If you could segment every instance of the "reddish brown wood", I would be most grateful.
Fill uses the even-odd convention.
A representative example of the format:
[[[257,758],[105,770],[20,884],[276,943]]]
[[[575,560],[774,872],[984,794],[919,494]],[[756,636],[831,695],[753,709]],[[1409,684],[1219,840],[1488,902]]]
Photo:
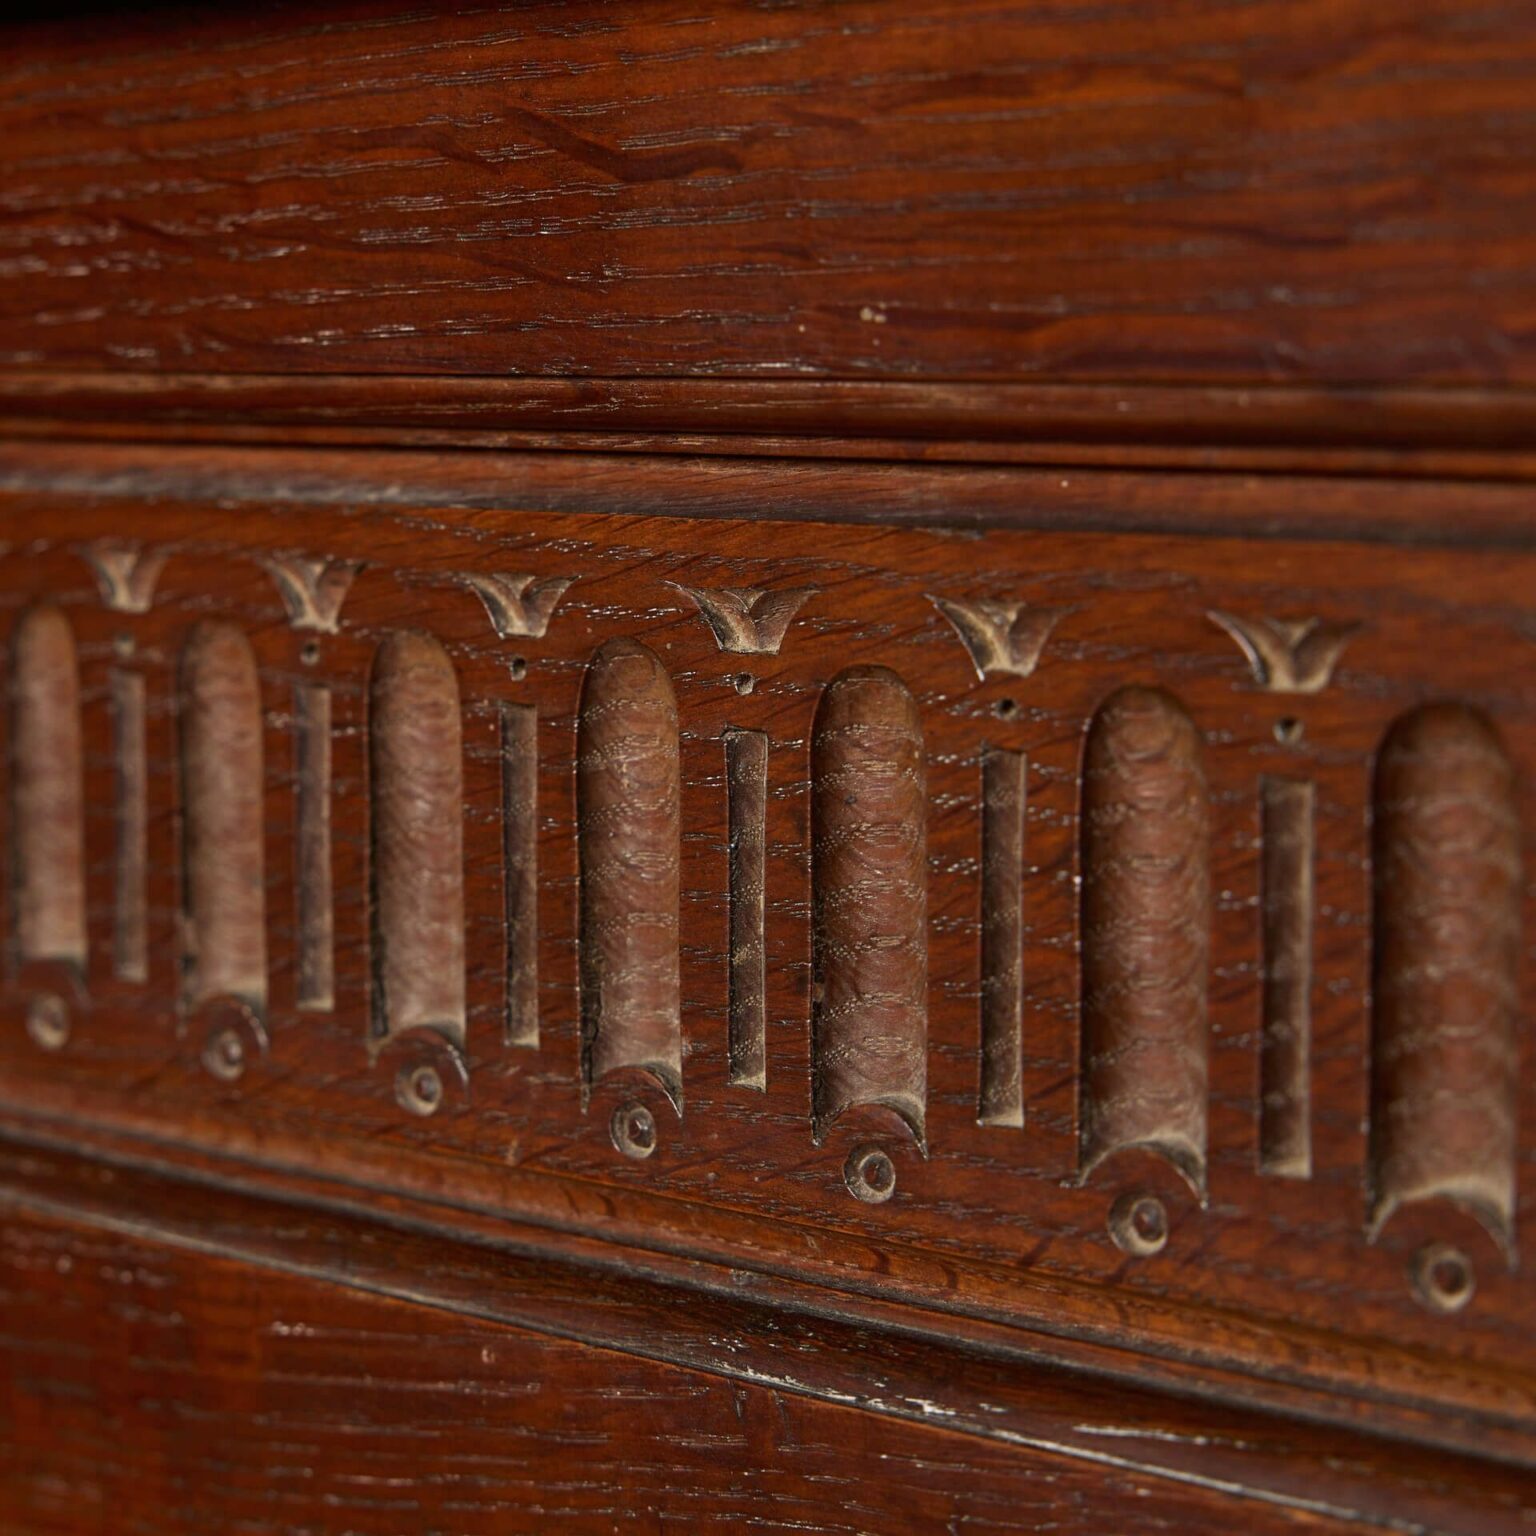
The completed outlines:
[[[374,1450],[387,1422],[420,1429],[419,1385],[429,1369],[441,1395],[442,1434],[485,1435],[483,1465],[521,1464],[526,1437],[535,1436],[535,1484],[560,1467],[575,1490],[597,1483],[616,1498],[637,1474],[629,1455],[608,1472],[558,1440],[541,1440],[544,1412],[593,1426],[564,1393],[627,1396],[625,1380],[692,1380],[692,1407],[724,1386],[740,1401],[766,1391],[782,1411],[860,1410],[795,1443],[845,1458],[834,1489],[802,1473],[790,1441],[734,1443],[727,1420],[693,1417],[681,1432],[702,1438],[709,1478],[752,1487],[765,1478],[815,1520],[846,1518],[847,1500],[873,1498],[891,1474],[849,1459],[871,1435],[912,1470],[914,1491],[948,1492],[932,1457],[959,1471],[991,1465],[1001,1479],[1042,1478],[1061,1498],[1012,1508],[1013,1529],[1120,1529],[1145,1507],[1177,1529],[1333,1529],[1335,1524],[1517,1533],[1529,1479],[1521,1469],[1322,1427],[1128,1382],[1111,1352],[1088,1374],[1070,1373],[1000,1340],[916,1334],[898,1315],[859,1313],[857,1299],[813,1287],[786,1291],[737,1272],[678,1290],[655,1266],[619,1263],[603,1243],[575,1244],[564,1234],[503,1227],[464,1244],[402,1210],[382,1227],[313,1200],[276,1208],[237,1186],[191,1182],[0,1139],[0,1205],[11,1247],[0,1246],[8,1317],[41,1320],[6,1335],[17,1357],[33,1361],[67,1331],[73,1345],[65,1360],[114,1395],[120,1383],[146,1401],[128,1411],[136,1439],[191,1389],[179,1374],[150,1389],[143,1355],[121,1362],[113,1310],[94,1301],[153,1275],[130,1307],[165,1305],[155,1333],[189,1338],[188,1348],[226,1361],[223,1378],[203,1378],[193,1400],[211,1406],[236,1393],[225,1454],[250,1442],[252,1459],[307,1401],[358,1335],[348,1316],[395,1316],[405,1358],[342,1374],[346,1394],[332,1417],[346,1449],[317,1444],[304,1462],[316,1477]],[[632,1456],[655,1461],[673,1435],[666,1398],[641,1397],[655,1409],[631,1418]],[[197,1483],[204,1473],[200,1413],[165,1451],[168,1472]],[[390,1454],[402,1489],[440,1465],[419,1436]],[[520,1394],[483,1427],[476,1407],[480,1381]],[[74,1453],[26,1434],[13,1441],[12,1464]],[[513,1530],[542,1530],[541,1512],[494,1504],[492,1513]],[[896,1508],[866,1529],[926,1530],[926,1519]],[[260,1501],[279,1474],[255,1464],[242,1480]],[[35,1434],[27,1409],[57,1399],[29,1379],[21,1423]],[[37,1231],[54,1232],[42,1263],[26,1263]],[[227,1353],[212,1342],[254,1337],[264,1348]],[[223,1482],[205,1494],[218,1521]],[[286,1339],[296,1356],[273,1357]]]
[[[54,493],[12,490],[12,522],[51,530],[0,569],[13,615],[47,592],[75,617],[91,699],[113,635],[130,622],[144,657],[154,756],[166,750],[164,658],[213,610],[250,633],[260,665],[271,764],[293,760],[288,705],[296,677],[333,692],[335,783],[335,1010],[302,1008],[296,985],[295,795],[274,775],[265,803],[271,900],[270,1050],[221,1087],[196,1039],[180,1042],[158,1025],[174,935],[154,939],[147,983],[127,985],[96,961],[68,1051],[39,1053],[19,1029],[0,1044],[10,1114],[78,1120],[268,1165],[304,1166],[339,1187],[369,1186],[606,1235],[632,1255],[666,1249],[997,1321],[1062,1343],[1068,1335],[1130,1350],[1155,1377],[1176,1362],[1212,1389],[1304,1402],[1307,1413],[1528,1455],[1536,1394],[1522,1321],[1528,1284],[1457,1210],[1416,1212],[1367,1241],[1370,761],[1391,720],[1418,698],[1457,696],[1495,722],[1527,784],[1536,726],[1522,655],[1531,555],[1517,546],[1486,550],[1271,537],[1258,546],[1211,533],[1084,534],[1052,528],[966,532],[687,516],[639,518],[595,479],[585,515],[521,510],[432,461],[310,461],[310,476],[243,475],[239,457],[149,470],[101,449]],[[1128,673],[1175,692],[1204,738],[1212,822],[1210,1208],[1129,1152],[1080,1186],[1079,773],[1087,723]],[[817,699],[841,671],[894,666],[921,720],[928,789],[927,1161],[861,1112],[813,1143],[810,1049],[810,750]],[[687,1118],[654,1115],[652,1156],[624,1159],[611,1129],[638,1085],[596,1082],[584,1111],[578,1038],[576,718],[595,651],[640,639],[670,677],[682,739],[681,1000]],[[363,699],[380,642],[406,630],[434,635],[458,677],[463,738],[465,1025],[463,1065],[432,1058],[445,1096],[431,1116],[404,1115],[394,1087],[409,1059],[365,1052],[371,953]],[[1318,785],[1316,1001],[1313,1179],[1284,1181],[1258,1172],[1262,779],[1302,773]],[[1024,1128],[975,1123],[981,1047],[981,766],[986,749],[1021,750],[1029,759]],[[743,727],[767,734],[765,1090],[732,1082],[728,1043],[729,853],[723,734]],[[502,705],[539,713],[539,1035],[536,1053],[507,1043]],[[109,612],[81,553],[128,527],[164,562],[148,612]],[[320,641],[288,627],[298,609],[272,565],[363,562]],[[1476,1301],[1451,1320],[1425,1309],[1411,1281],[1416,1254],[1436,1240],[1462,1247],[1476,1268]],[[1150,515],[1217,519],[1231,483],[1190,478],[1153,486],[1112,475],[1078,490],[1104,504],[1139,488]],[[812,483],[853,516],[937,494],[939,484],[826,467]],[[628,490],[687,514],[714,508],[715,467],[657,465]],[[1163,1202],[1167,1249],[1130,1260],[1111,1242],[1110,1217],[1123,1195]],[[1310,615],[1327,627],[1258,674],[1230,627]],[[872,1139],[894,1167],[896,1195],[878,1206],[849,1199],[847,1164]],[[566,495],[592,461],[495,464]],[[163,821],[152,851],[153,905],[174,908],[176,863]],[[1464,493],[1426,485],[1400,527],[1424,534]],[[1253,527],[1295,505],[1297,484],[1246,487]],[[15,451],[13,485],[56,470],[47,450]],[[1311,515],[1367,498],[1359,485],[1317,488]],[[94,858],[93,910],[111,919],[110,858]],[[222,527],[194,479],[223,471]],[[1260,680],[1319,682],[1320,693],[1273,695]],[[88,741],[105,743],[110,711],[87,708]],[[968,472],[950,481],[961,499],[993,484]],[[790,609],[749,595],[804,593]],[[438,506],[401,504],[418,485]]]
[[[521,11],[384,15],[360,0],[247,12],[141,7],[11,27],[0,101],[7,267],[0,288],[0,363],[10,366],[220,372],[663,375],[1227,381],[1532,383],[1533,93],[1536,23],[1525,0],[1465,1],[1269,0],[1082,11],[1057,4],[956,0],[919,11],[888,4],[687,7],[654,0],[599,17],[576,3]]]
[[[1202,0],[1090,10],[1051,1],[537,4],[388,13],[373,0],[251,7],[35,8],[0,27],[0,935],[0,1527],[30,1532],[583,1531],[1521,1532],[1536,1468],[1536,1119],[1530,1042],[1536,786],[1536,10],[1528,0]]]

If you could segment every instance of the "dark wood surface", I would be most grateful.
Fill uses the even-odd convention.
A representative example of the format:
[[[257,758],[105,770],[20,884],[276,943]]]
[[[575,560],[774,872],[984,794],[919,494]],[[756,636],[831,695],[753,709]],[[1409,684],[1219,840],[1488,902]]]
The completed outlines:
[[[432,3],[407,14],[333,1],[224,11],[100,7],[13,27],[0,92],[4,282],[0,282],[0,364],[21,367],[189,371],[989,379],[1498,383],[1536,382],[1532,319],[1536,21],[1524,0],[1446,0],[1140,4],[727,4],[702,11],[662,0],[616,9],[571,2],[460,11]]]
[[[1536,9],[1526,0],[1256,0],[1080,7],[1047,0],[599,6],[578,0],[478,8],[32,6],[0,30],[0,1529],[21,1533],[518,1531],[1523,1532],[1536,1520],[1536,1123],[1529,1018],[1536,939]]]

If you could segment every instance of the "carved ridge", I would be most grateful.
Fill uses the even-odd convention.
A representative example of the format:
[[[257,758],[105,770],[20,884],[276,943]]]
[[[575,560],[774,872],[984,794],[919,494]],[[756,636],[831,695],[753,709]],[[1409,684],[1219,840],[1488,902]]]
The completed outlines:
[[[371,845],[372,851],[374,1000],[369,1046],[375,1057],[389,1040],[414,1030],[431,1031],[462,1049],[466,1024],[462,822],[463,816],[462,749],[458,684],[453,665],[439,643],[427,635],[409,631],[391,634],[377,647],[370,680]]]
[[[183,934],[183,1002],[190,1012],[220,997],[237,998],[259,1018],[266,1007],[267,953],[265,932],[263,726],[260,690],[254,655],[243,633],[228,623],[210,622],[197,625],[183,649],[180,675],[185,887]]]
[[[1159,1152],[1204,1199],[1206,1172],[1208,1031],[1206,1013],[1210,904],[1208,805],[1198,732],[1177,700],[1161,690],[1127,686],[1102,703],[1089,728],[1082,783],[1082,1015],[1081,1179],[1085,1181],[1104,1160],[1135,1146]]]
[[[1388,732],[1377,763],[1373,840],[1374,902],[1370,1236],[1375,1236],[1402,1205],[1441,1196],[1465,1207],[1514,1258],[1515,1125],[1521,863],[1513,768],[1490,724],[1470,708],[1446,703],[1427,705],[1398,720]]]
[[[921,722],[915,702],[896,672],[869,665],[843,670],[823,690],[812,732],[812,912],[813,916],[812,1133],[818,1144],[843,1113],[862,1106],[884,1105],[903,1119],[921,1148],[926,1148],[927,942],[926,776]]]
[[[668,675],[656,655],[636,640],[614,639],[599,647],[588,666],[580,701],[577,748],[582,1076],[586,1091],[611,1073],[633,1068],[650,1074],[681,1115],[683,1102],[680,969],[680,772],[677,704]]]

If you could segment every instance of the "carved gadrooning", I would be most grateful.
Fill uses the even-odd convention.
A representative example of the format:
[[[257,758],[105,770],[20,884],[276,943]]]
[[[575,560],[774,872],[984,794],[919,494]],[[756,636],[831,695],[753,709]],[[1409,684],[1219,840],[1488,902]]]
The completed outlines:
[[[374,657],[369,689],[374,993],[369,1045],[375,1054],[391,1039],[413,1030],[432,1031],[461,1048],[465,1029],[462,748],[458,684],[451,661],[436,640],[414,631],[387,636]]]
[[[13,654],[12,821],[16,948],[22,961],[58,961],[83,969],[87,952],[82,744],[79,676],[75,643],[69,622],[57,608],[42,606],[27,611],[16,629]]]
[[[1108,698],[1094,717],[1086,746],[1082,791],[1082,1023],[1081,1176],[1085,1181],[1104,1160],[1132,1147],[1161,1153],[1203,1197],[1206,1178],[1208,1025],[1206,1013],[1210,918],[1209,815],[1199,733],[1177,700],[1161,690],[1129,686]]]
[[[680,874],[680,773],[677,705],[668,675],[657,656],[637,640],[615,639],[602,645],[591,659],[582,688],[577,745],[578,831],[580,858],[580,993],[583,1082],[588,1090],[610,1073],[632,1068],[652,1075],[681,1114],[683,1096],[679,940]]]
[[[190,1013],[219,998],[236,998],[260,1016],[267,998],[267,956],[265,922],[262,705],[255,656],[241,631],[229,623],[201,623],[189,637],[181,659],[181,752],[185,811],[183,953],[183,1004]]]
[[[926,775],[922,727],[917,706],[900,678],[886,667],[847,668],[826,686],[816,712],[812,741],[812,1132],[819,1143],[839,1116],[856,1107],[882,1105],[901,1116],[920,1145],[926,1147],[927,1037]]]
[[[1370,1226],[1373,1235],[1405,1204],[1440,1196],[1464,1206],[1512,1254],[1515,1169],[1515,1113],[1520,925],[1520,848],[1512,766],[1496,734],[1480,715],[1460,704],[1425,705],[1394,724],[1382,744],[1376,771],[1373,840],[1375,902],[1370,1159],[1372,1190]]]

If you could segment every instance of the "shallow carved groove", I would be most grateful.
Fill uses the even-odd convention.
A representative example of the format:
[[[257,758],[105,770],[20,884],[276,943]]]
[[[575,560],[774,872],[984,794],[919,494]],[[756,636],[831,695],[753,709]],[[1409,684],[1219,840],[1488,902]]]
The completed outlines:
[[[431,1030],[462,1047],[465,1029],[462,752],[458,684],[451,661],[439,643],[424,634],[405,632],[386,637],[375,654],[370,681],[370,740],[374,995],[369,1047],[376,1054],[390,1038],[415,1029]]]
[[[1022,752],[994,749],[987,752],[983,768],[981,920],[981,1069],[978,1117],[982,1124],[1022,1127],[1024,1120],[1022,1073],[1024,820],[1026,792],[1026,757]]]
[[[826,687],[816,712],[812,745],[813,938],[812,1081],[813,1136],[818,1142],[845,1110],[880,1104],[898,1113],[925,1147],[927,1011],[926,775],[921,720],[914,700],[896,673],[879,666],[845,669]]]
[[[24,615],[15,633],[13,667],[12,815],[16,945],[22,961],[53,960],[84,968],[87,952],[82,745],[79,678],[75,644],[68,620],[54,607],[38,607]]]
[[[578,737],[578,799],[580,867],[580,974],[583,1082],[587,1089],[613,1071],[638,1068],[651,1074],[681,1111],[682,1083],[679,924],[680,882],[680,779],[678,713],[671,683],[659,659],[640,642],[617,638],[602,645],[592,658],[582,688]]]
[[[241,631],[225,623],[205,623],[195,629],[183,652],[181,670],[185,901],[183,970],[185,1007],[194,1010],[215,997],[236,997],[261,1014],[267,994],[263,830],[263,724],[260,690],[254,654]]]
[[[766,1085],[765,915],[765,858],[768,742],[765,732],[732,728],[725,735],[728,811],[729,958],[728,975],[728,1053],[730,1082],[760,1089]]]
[[[1138,1146],[1162,1154],[1203,1196],[1206,1170],[1208,1034],[1206,1012],[1210,916],[1209,813],[1199,734],[1178,702],[1161,690],[1127,686],[1100,707],[1088,732],[1082,792],[1082,1020],[1081,1175],[1085,1180],[1101,1162],[1120,1151]]]
[[[506,703],[501,706],[505,942],[507,984],[505,1034],[509,1045],[535,1047],[539,1041],[538,993],[537,840],[538,725],[535,706]]]
[[[329,689],[316,685],[301,685],[295,691],[296,827],[296,901],[298,924],[297,1007],[311,1011],[328,1011],[334,1006],[334,919],[331,857],[331,743],[332,697]]]
[[[1269,777],[1262,781],[1262,910],[1264,965],[1261,1063],[1260,1166],[1265,1173],[1306,1179],[1311,1173],[1310,1105],[1311,998],[1314,894],[1314,787],[1309,781]]]
[[[1386,735],[1376,769],[1373,844],[1375,899],[1370,1163],[1372,1187],[1370,1230],[1377,1233],[1400,1205],[1439,1196],[1465,1206],[1512,1253],[1514,1204],[1520,876],[1520,845],[1512,766],[1491,726],[1469,707],[1448,703],[1426,706],[1399,720]]]
[[[116,834],[114,909],[114,973],[124,980],[143,982],[148,974],[147,887],[147,769],[144,677],[136,671],[114,668],[109,679],[113,724],[114,788],[114,815]]]

